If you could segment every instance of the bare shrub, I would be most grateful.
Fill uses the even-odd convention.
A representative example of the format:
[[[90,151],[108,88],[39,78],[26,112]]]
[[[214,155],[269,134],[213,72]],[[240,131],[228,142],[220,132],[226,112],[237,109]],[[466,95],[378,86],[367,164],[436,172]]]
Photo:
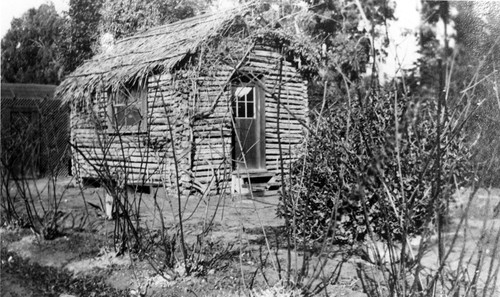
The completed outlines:
[[[15,224],[33,229],[35,233],[40,234],[46,239],[53,239],[61,234],[60,226],[62,217],[66,214],[61,212],[60,205],[65,193],[57,191],[57,184],[60,176],[67,174],[69,159],[69,152],[67,140],[68,135],[67,126],[68,121],[67,112],[67,107],[56,101],[43,101],[38,104],[36,112],[22,113],[12,120],[2,141],[1,170],[1,200],[3,224]],[[40,177],[45,177],[46,182],[41,182]]]

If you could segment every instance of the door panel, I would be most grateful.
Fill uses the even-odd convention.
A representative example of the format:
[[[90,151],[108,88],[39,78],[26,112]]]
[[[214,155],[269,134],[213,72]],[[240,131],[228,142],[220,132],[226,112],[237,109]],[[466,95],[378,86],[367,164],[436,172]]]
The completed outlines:
[[[235,130],[237,136],[235,141],[236,162],[239,169],[243,170],[247,168],[250,169],[257,169],[261,168],[260,159],[260,139],[259,135],[256,121],[253,119],[235,119],[235,123],[236,125]],[[247,165],[245,168],[244,163],[246,161]]]

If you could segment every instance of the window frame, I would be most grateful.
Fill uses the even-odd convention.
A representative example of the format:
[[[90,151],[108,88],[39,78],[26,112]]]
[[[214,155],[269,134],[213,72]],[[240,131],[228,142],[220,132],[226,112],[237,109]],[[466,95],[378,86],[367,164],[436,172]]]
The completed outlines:
[[[144,133],[147,131],[147,85],[141,86],[135,85],[131,87],[120,88],[118,91],[108,93],[108,99],[109,97],[107,108],[108,122],[108,132],[112,134],[121,134]],[[126,109],[131,107],[135,105],[139,112],[141,119],[133,125],[127,125],[123,123],[119,123],[120,119],[117,118],[117,108],[122,107]]]
[[[257,119],[257,88],[254,83],[244,83],[246,84],[236,85],[232,87],[232,94],[235,100],[233,109],[234,117],[237,119]],[[250,88],[252,89],[242,96],[237,96],[236,93],[239,89],[243,89],[245,88]],[[245,108],[244,112],[244,116],[241,116],[239,112],[239,106],[242,102]],[[249,105],[252,105],[252,114],[253,115],[249,116]],[[252,100],[248,100],[248,95],[251,91],[252,96]],[[238,99],[243,97],[246,98],[242,101],[238,100]]]

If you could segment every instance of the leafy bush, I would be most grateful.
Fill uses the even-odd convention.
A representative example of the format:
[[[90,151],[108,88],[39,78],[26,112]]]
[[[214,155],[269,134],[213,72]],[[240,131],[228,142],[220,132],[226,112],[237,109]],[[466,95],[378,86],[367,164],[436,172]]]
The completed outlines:
[[[437,144],[436,139],[437,127],[435,119],[436,109],[435,99],[399,97],[393,93],[373,93],[364,100],[358,100],[349,106],[332,108],[330,112],[317,119],[316,133],[310,136],[304,158],[293,165],[289,189],[278,212],[281,216],[289,218],[292,227],[300,237],[309,242],[318,241],[332,235],[336,241],[349,242],[363,239],[370,231],[383,238],[397,240],[404,234],[418,234],[431,219],[436,207],[442,207],[451,196],[450,182],[462,181],[467,169],[468,151],[459,137],[460,125],[450,120],[442,121],[441,146],[441,159],[437,157]],[[436,183],[439,171],[442,182]]]

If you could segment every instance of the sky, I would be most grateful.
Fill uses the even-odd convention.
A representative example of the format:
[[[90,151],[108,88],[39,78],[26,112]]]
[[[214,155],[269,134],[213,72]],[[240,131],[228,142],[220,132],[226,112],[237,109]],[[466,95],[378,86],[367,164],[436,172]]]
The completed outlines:
[[[46,0],[15,0],[11,1],[7,0],[0,0],[0,36],[3,38],[7,32],[10,27],[10,24],[13,18],[18,18],[22,16],[22,14],[31,8],[38,8],[42,4],[50,2],[54,3],[56,9],[60,15],[62,11],[67,11],[69,4],[69,0],[54,0],[50,1]]]
[[[418,32],[418,29],[421,23],[420,16],[421,5],[420,0],[405,0],[404,4],[400,1],[396,1],[394,13],[397,19],[389,22],[387,30],[390,40],[389,47],[386,49],[388,54],[385,62],[380,65],[380,69],[383,74],[389,77],[392,77],[399,74],[399,69],[411,69],[419,57],[417,53],[418,49],[418,41],[415,32]]]

